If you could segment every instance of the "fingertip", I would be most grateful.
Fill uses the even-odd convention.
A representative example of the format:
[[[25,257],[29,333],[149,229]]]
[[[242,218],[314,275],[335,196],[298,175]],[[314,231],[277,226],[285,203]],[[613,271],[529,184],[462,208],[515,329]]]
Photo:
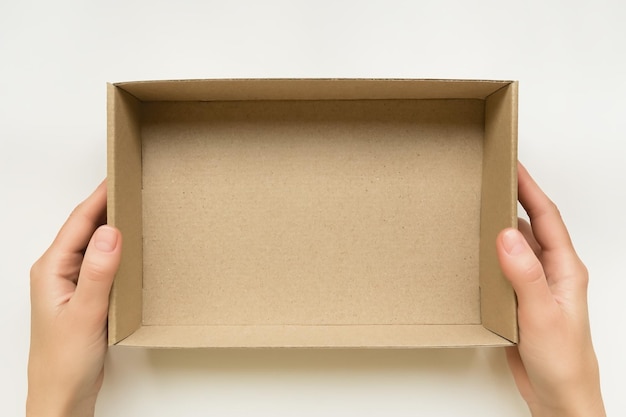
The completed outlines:
[[[93,239],[95,248],[101,252],[107,253],[112,252],[117,248],[120,239],[120,235],[119,231],[115,228],[107,225],[103,225],[98,228],[94,234]]]
[[[513,285],[518,292],[520,285],[529,279],[531,275],[535,278],[543,275],[543,269],[534,252],[519,230],[512,228],[508,228],[501,231],[497,240],[497,251],[501,267],[506,277]]]
[[[517,296],[520,308],[526,311],[526,315],[532,317],[537,320],[541,320],[541,316],[548,310],[544,309],[551,307],[551,297],[543,266],[522,234],[516,229],[510,228],[502,231],[498,236],[497,251],[500,264],[503,273],[512,286]]]
[[[520,232],[516,229],[512,228],[507,228],[501,232],[500,236],[502,247],[507,254],[512,256],[516,256],[522,254],[526,250],[527,244],[524,238]]]
[[[118,229],[107,225],[103,225],[98,228],[94,234],[84,256],[83,263],[80,270],[76,291],[76,298],[78,305],[97,311],[106,311],[108,304],[108,299],[112,284],[120,264],[121,258],[121,250],[122,236]]]

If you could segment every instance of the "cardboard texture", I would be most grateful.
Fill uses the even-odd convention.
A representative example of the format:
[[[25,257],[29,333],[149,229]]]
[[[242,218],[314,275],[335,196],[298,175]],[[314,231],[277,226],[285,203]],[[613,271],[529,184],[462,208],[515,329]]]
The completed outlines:
[[[495,249],[495,235],[504,228],[517,225],[517,82],[505,81],[415,80],[191,80],[120,83],[108,86],[108,222],[121,229],[124,237],[123,260],[112,290],[109,318],[109,344],[149,347],[399,347],[504,346],[517,342],[515,295],[499,269]]]

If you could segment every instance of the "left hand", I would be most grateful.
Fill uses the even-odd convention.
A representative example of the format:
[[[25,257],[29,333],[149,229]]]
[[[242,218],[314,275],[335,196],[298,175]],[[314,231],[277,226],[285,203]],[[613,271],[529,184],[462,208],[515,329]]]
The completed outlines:
[[[26,408],[27,416],[93,416],[96,398],[102,384],[104,360],[107,347],[107,319],[109,295],[114,276],[119,266],[121,254],[121,234],[117,229],[103,224],[106,219],[106,180],[92,194],[73,211],[50,247],[31,268],[31,343],[28,370],[28,395]]]

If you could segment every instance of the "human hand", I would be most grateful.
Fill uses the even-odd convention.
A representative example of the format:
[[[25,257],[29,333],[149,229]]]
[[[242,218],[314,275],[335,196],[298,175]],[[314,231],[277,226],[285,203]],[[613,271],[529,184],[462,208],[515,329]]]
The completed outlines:
[[[587,300],[588,272],[574,250],[570,237],[557,208],[538,186],[520,163],[518,173],[519,199],[529,216],[531,225],[520,219],[519,230],[511,229],[502,230],[497,239],[497,250],[502,269],[514,288],[518,299],[519,345],[507,349],[507,359],[519,391],[528,405],[533,417],[606,416],[601,394],[598,365],[592,343],[589,324]]]
[[[107,332],[106,327],[109,295],[114,276],[120,263],[121,249],[121,235],[117,229],[104,225],[106,218],[106,180],[92,194],[73,211],[50,247],[31,268],[31,342],[28,369],[28,393],[26,412],[28,417],[53,416],[76,417],[93,416],[96,398],[102,384],[104,360],[107,347]]]

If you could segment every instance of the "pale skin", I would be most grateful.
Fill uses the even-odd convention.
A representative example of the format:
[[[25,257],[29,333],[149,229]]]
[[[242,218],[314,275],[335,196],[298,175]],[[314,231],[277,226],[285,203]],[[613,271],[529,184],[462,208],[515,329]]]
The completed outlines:
[[[516,348],[507,348],[507,359],[520,393],[528,405],[533,417],[545,416],[560,417],[595,417],[606,416],[601,394],[598,365],[591,338],[587,302],[588,271],[576,253],[557,206],[546,196],[523,166],[518,164],[519,199],[531,221],[530,225],[521,219],[518,229],[506,229],[500,233],[496,242],[501,268],[513,286],[518,299],[518,315],[520,342]]]
[[[533,417],[597,417],[606,416],[601,395],[598,366],[590,335],[587,302],[588,273],[575,251],[558,209],[536,184],[524,167],[519,165],[519,198],[531,220],[531,225],[521,220],[518,229],[505,229],[498,235],[496,244],[501,267],[517,293],[520,335],[520,345],[506,350],[510,368],[520,393],[528,405]],[[122,237],[118,229],[105,225],[106,187],[104,182],[82,203],[74,210],[50,247],[31,268],[31,345],[28,369],[28,393],[26,412],[27,417],[93,417],[97,396],[103,381],[105,356],[107,347],[106,326],[109,292],[120,261]]]
[[[104,358],[107,350],[106,327],[109,294],[113,279],[120,262],[122,238],[118,230],[102,224],[106,218],[106,184],[102,183],[89,197],[74,210],[50,247],[31,268],[31,344],[28,369],[28,393],[26,409],[26,416],[75,417],[93,416],[97,396],[103,380]]]

